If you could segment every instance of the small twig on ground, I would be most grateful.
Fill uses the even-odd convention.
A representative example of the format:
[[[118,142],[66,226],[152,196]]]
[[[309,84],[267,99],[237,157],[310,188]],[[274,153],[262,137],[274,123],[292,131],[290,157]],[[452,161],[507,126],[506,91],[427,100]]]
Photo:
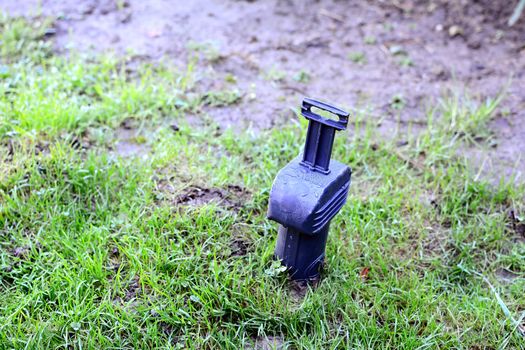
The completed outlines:
[[[392,0],[392,5],[403,12],[410,12],[412,9],[412,7],[408,5],[403,4],[399,1],[398,0],[394,0],[393,2]]]
[[[281,87],[282,89],[294,91],[304,95],[307,95],[307,93],[302,89],[301,88],[289,85],[282,85]]]
[[[327,10],[323,8],[319,11],[320,16],[321,15],[339,22],[344,22],[344,18]]]
[[[519,19],[525,7],[525,0],[520,0],[520,1],[516,7],[515,8],[512,15],[511,16],[508,21],[508,26],[510,27],[514,25]]]

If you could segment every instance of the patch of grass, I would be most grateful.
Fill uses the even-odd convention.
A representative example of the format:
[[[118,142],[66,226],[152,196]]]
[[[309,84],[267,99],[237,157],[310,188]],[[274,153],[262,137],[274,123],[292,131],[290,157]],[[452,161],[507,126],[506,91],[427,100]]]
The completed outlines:
[[[406,104],[406,102],[405,98],[401,95],[396,95],[392,97],[390,104],[391,108],[392,108],[396,110],[400,110],[404,108]]]
[[[406,56],[403,56],[399,58],[398,61],[397,61],[400,66],[405,67],[410,67],[414,65],[414,63],[412,59],[410,57]]]
[[[456,150],[485,127],[496,109],[498,100],[464,107],[463,100],[446,99],[428,114],[428,128],[410,138],[404,148],[378,134],[366,115],[352,115],[350,133],[337,136],[333,157],[351,165],[354,171],[349,200],[333,222],[327,247],[326,267],[319,285],[299,296],[272,257],[278,227],[265,218],[269,190],[276,172],[302,149],[306,122],[257,133],[218,132],[213,124],[198,130],[185,124],[183,113],[201,108],[206,99],[192,92],[192,66],[185,73],[147,64],[134,69],[127,60],[50,57],[5,64],[16,79],[2,81],[0,128],[0,291],[0,348],[148,348],[235,349],[270,343],[296,349],[347,348],[415,349],[420,348],[521,348],[523,342],[509,316],[518,321],[525,302],[524,242],[507,217],[511,208],[518,221],[525,215],[524,188],[505,182],[495,186],[476,179]],[[122,159],[98,139],[112,133],[129,118],[148,130],[149,156]],[[179,126],[175,132],[165,122],[176,118]],[[513,274],[511,281],[500,278],[502,269]],[[79,136],[88,147],[78,147]],[[493,291],[482,277],[493,285]]]
[[[409,67],[414,65],[413,61],[409,56],[408,52],[402,47],[397,45],[392,45],[394,46],[389,47],[389,51],[395,58],[396,56],[396,61],[400,66],[405,67]]]
[[[135,70],[126,68],[126,62],[122,64],[109,58],[91,65],[81,58],[66,61],[60,58],[51,58],[38,66],[17,64],[9,66],[9,73],[0,83],[0,106],[1,110],[0,133],[5,134],[41,132],[48,134],[56,134],[62,131],[72,131],[81,132],[98,123],[117,124],[127,118],[156,118],[163,115],[175,114],[191,108],[191,102],[185,94],[185,71],[181,74],[151,65],[145,65]]]
[[[210,91],[203,95],[201,103],[204,105],[208,105],[212,107],[216,107],[225,106],[237,103],[241,100],[242,96],[238,89],[234,89],[232,90]]]
[[[439,124],[446,129],[442,131],[449,134],[454,133],[470,142],[487,138],[491,135],[487,127],[489,121],[494,117],[494,113],[502,98],[502,94],[493,98],[489,98],[484,101],[480,102],[468,97],[465,93],[460,94],[457,91],[452,93],[448,96],[442,99],[441,104],[444,111],[441,117],[444,120]]]
[[[365,36],[364,40],[365,44],[369,45],[373,45],[376,44],[377,40],[375,36],[369,35],[367,36]]]
[[[30,22],[22,18],[9,18],[5,13],[0,13],[0,59],[5,62],[13,63],[22,59],[25,61],[38,61],[48,57],[51,53],[51,47],[49,43],[43,40],[46,34],[52,30],[52,19],[36,19]]]
[[[303,70],[302,70],[295,74],[293,78],[293,79],[298,82],[303,83],[307,83],[310,81],[311,77],[311,75],[307,72]]]
[[[234,75],[230,73],[229,73],[225,76],[224,80],[227,82],[232,84],[236,84],[237,82],[237,77]]]
[[[348,54],[348,58],[353,62],[357,64],[363,65],[367,63],[367,61],[366,54],[363,52],[352,52]]]
[[[196,42],[190,41],[187,45],[188,51],[196,54],[211,63],[215,63],[221,60],[222,57],[220,53],[220,48],[218,43],[212,42]]]
[[[281,82],[285,80],[287,76],[286,72],[285,72],[280,69],[276,67],[271,67],[268,71],[264,73],[264,78],[270,81],[277,82]]]

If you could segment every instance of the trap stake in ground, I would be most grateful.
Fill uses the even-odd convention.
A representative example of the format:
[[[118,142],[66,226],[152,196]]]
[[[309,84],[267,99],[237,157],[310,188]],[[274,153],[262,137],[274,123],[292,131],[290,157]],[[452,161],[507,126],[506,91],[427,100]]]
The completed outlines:
[[[302,114],[309,122],[304,152],[280,170],[274,181],[270,195],[268,213],[268,218],[280,224],[275,254],[289,270],[292,280],[310,280],[319,277],[319,269],[325,257],[325,247],[331,219],[337,214],[346,201],[351,179],[351,170],[348,166],[331,159],[334,138],[336,130],[345,130],[348,122],[348,113],[336,107],[312,99],[304,98],[302,105]],[[312,106],[338,116],[338,120],[327,119],[312,111]]]

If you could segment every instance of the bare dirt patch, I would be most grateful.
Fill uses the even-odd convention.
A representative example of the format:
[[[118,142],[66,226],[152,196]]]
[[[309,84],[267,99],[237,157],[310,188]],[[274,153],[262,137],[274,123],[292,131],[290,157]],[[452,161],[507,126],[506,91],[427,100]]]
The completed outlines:
[[[11,252],[12,256],[19,258],[26,258],[30,251],[30,247],[29,246],[25,246],[23,247],[17,247],[12,249]]]
[[[386,135],[395,134],[398,121],[403,125],[423,119],[426,109],[449,88],[466,88],[478,100],[494,96],[507,85],[507,94],[499,114],[491,125],[497,140],[496,148],[483,151],[483,157],[494,160],[505,168],[525,172],[525,162],[519,160],[525,152],[525,113],[525,95],[522,88],[525,84],[525,21],[522,17],[512,29],[506,23],[517,1],[508,2],[483,0],[456,1],[448,0],[416,1],[305,1],[273,0],[264,1],[200,0],[174,3],[168,0],[137,1],[88,0],[74,1],[29,0],[22,2],[0,0],[0,8],[14,15],[32,15],[40,8],[44,15],[58,16],[54,39],[58,51],[71,49],[125,52],[130,49],[138,57],[151,60],[165,57],[174,64],[183,67],[190,57],[198,57],[198,87],[207,91],[239,91],[241,98],[231,105],[206,107],[205,112],[222,126],[267,128],[289,122],[295,116],[288,112],[288,107],[295,109],[304,95],[319,97],[358,111],[365,110],[368,116],[379,122],[379,130]],[[141,153],[141,147],[124,141],[118,148],[123,155]]]
[[[125,292],[124,299],[126,302],[131,301],[139,297],[142,292],[141,286],[140,285],[140,281],[138,276],[135,276],[130,283],[126,288]]]
[[[520,275],[506,269],[498,269],[495,274],[498,280],[505,283],[510,283],[514,282],[517,278],[520,278]]]
[[[508,214],[508,224],[507,226],[510,231],[514,234],[518,235],[521,239],[525,239],[525,223],[514,210],[510,210]]]
[[[136,130],[131,128],[122,127],[116,130],[116,138],[117,140],[114,147],[114,151],[120,156],[125,157],[142,157],[148,154],[150,150],[150,146],[146,145],[144,138],[138,135]]]
[[[215,203],[227,209],[237,211],[242,207],[249,198],[249,193],[242,187],[235,185],[228,185],[225,189],[219,188],[209,188],[196,186],[187,188],[183,193],[177,196],[174,200],[174,204],[179,205],[196,207],[211,203]]]
[[[285,343],[284,337],[278,336],[268,336],[266,337],[260,337],[255,340],[253,349],[260,350],[279,350],[287,348],[286,344]]]
[[[242,256],[246,255],[249,251],[252,245],[248,240],[242,237],[234,237],[231,242],[230,246],[231,252],[230,256]]]
[[[232,233],[229,246],[229,257],[239,257],[244,256],[255,249],[255,242],[250,238],[250,234],[244,229],[248,227],[240,223],[236,223],[233,227]]]
[[[432,225],[427,227],[427,233],[421,243],[425,253],[430,256],[434,256],[446,254],[447,249],[449,244],[450,234],[450,229],[437,224]]]

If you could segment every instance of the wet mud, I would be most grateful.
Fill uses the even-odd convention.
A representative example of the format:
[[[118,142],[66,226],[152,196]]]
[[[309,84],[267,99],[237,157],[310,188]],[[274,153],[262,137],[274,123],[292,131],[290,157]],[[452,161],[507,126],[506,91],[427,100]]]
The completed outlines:
[[[516,2],[472,1],[305,1],[279,0],[258,1],[212,0],[175,1],[163,0],[140,1],[136,0],[23,1],[0,0],[0,8],[12,15],[36,16],[40,14],[57,17],[56,32],[53,38],[57,51],[79,50],[112,51],[118,54],[130,52],[142,59],[163,59],[182,67],[193,57],[198,57],[198,87],[211,91],[238,91],[240,96],[231,104],[205,107],[205,112],[222,126],[263,128],[278,127],[296,117],[289,109],[295,109],[305,95],[327,100],[378,121],[380,131],[386,135],[397,133],[397,125],[420,124],[429,108],[450,89],[466,90],[475,100],[482,101],[505,90],[505,96],[498,113],[490,125],[495,141],[493,145],[476,154],[477,163],[499,168],[503,176],[525,172],[525,134],[525,92],[525,21],[522,17],[511,29],[506,25]],[[124,143],[120,152],[124,154],[141,152]]]

